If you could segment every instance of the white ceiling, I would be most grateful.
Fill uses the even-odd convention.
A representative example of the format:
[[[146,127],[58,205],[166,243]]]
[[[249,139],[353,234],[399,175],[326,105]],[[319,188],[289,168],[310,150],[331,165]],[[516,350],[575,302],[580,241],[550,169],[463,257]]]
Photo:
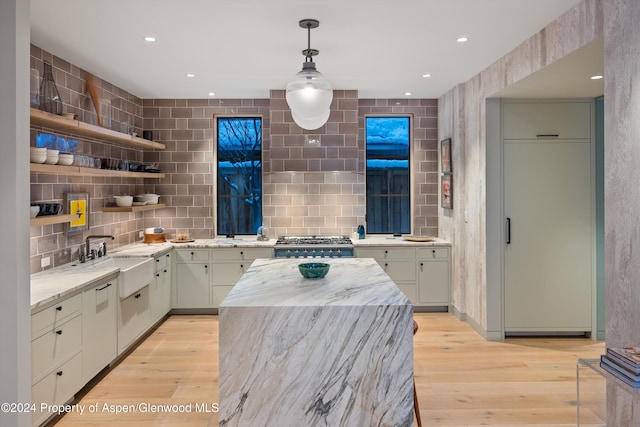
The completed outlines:
[[[403,98],[408,91],[411,98],[435,98],[474,76],[579,2],[581,0],[108,0],[31,0],[31,39],[32,43],[142,98],[206,98],[215,91],[215,98],[269,98],[269,89],[284,89],[288,80],[300,70],[304,58],[301,52],[307,45],[307,33],[297,25],[301,18],[314,18],[320,20],[320,27],[311,31],[311,47],[321,51],[315,59],[318,69],[331,81],[335,89],[357,89],[361,98]],[[466,44],[457,43],[456,38],[463,35],[471,38]],[[156,37],[156,43],[144,42],[143,37],[149,35]],[[187,72],[196,74],[196,78],[186,78]],[[431,78],[422,78],[424,73],[431,73]]]

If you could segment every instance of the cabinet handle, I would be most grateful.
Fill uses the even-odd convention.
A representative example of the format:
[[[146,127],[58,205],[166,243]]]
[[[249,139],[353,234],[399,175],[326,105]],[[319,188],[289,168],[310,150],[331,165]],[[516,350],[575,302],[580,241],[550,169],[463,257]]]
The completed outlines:
[[[388,263],[385,263],[385,271],[387,269],[388,265]]]
[[[168,273],[167,272],[166,268],[164,271],[163,269],[164,273]]]
[[[159,259],[156,259],[156,262],[159,263]]]
[[[424,263],[421,262],[420,265],[420,271],[423,272],[423,269]]]
[[[206,263],[204,266],[205,270],[205,274],[208,274],[208,266]]]
[[[170,256],[170,254],[166,254],[166,257],[169,258]]]
[[[158,273],[156,273],[156,277],[160,277],[160,274]]]
[[[536,136],[539,138],[550,137],[559,137],[559,134],[537,134]]]
[[[139,293],[135,295],[136,300],[137,299],[141,297],[141,294]]]
[[[436,250],[434,249],[433,248],[432,253],[433,258],[437,257],[436,256]]]
[[[100,288],[96,288],[96,291],[101,291],[111,286],[112,285],[111,283],[107,283],[106,285]]]
[[[244,252],[242,251],[240,251],[240,255],[244,255]]]
[[[511,220],[508,216],[506,219],[506,244],[511,244]]]
[[[62,330],[57,330],[56,333],[58,335],[62,335]]]
[[[59,306],[57,307],[56,308],[57,311],[62,311],[62,306]]]
[[[57,377],[58,376],[62,376],[63,375],[63,371],[60,371],[56,372]]]

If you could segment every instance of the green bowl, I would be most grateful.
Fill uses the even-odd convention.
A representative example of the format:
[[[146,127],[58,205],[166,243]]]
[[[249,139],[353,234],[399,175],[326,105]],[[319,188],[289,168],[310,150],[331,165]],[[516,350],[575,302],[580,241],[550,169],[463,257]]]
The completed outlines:
[[[299,264],[299,270],[303,277],[312,279],[319,278],[324,278],[328,271],[329,271],[330,265],[326,263],[317,263],[305,263]]]

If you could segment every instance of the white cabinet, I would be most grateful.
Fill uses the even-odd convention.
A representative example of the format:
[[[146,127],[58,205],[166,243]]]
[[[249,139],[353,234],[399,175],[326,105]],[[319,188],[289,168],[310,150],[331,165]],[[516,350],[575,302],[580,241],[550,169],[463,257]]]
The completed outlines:
[[[539,139],[548,138],[571,139],[591,139],[592,103],[589,99],[582,101],[552,102],[511,101],[503,103],[503,139]]]
[[[83,381],[87,382],[118,356],[118,332],[117,328],[118,310],[118,300],[117,275],[87,290],[82,293],[82,331],[83,353]]]
[[[118,354],[125,352],[130,345],[147,331],[150,325],[149,302],[149,284],[138,291],[126,298],[120,300],[119,306],[118,323]]]
[[[213,273],[211,279],[211,303],[214,307],[218,307],[240,278],[256,258],[273,258],[273,249],[269,248],[221,248],[219,249],[211,249],[211,256]]]
[[[450,266],[449,247],[414,247],[368,246],[356,248],[356,256],[360,258],[374,258],[383,269],[409,299],[415,307],[438,308],[446,307],[448,310],[449,300],[450,278],[449,270]]]
[[[46,412],[40,412],[41,404],[58,405],[69,401],[84,384],[82,377],[82,296],[77,294],[39,312],[32,315],[31,320],[32,339],[31,344],[32,364],[32,401],[36,407],[36,412],[32,414],[32,425],[39,425],[53,414]]]
[[[416,252],[415,248],[369,247],[365,248],[356,248],[356,254],[358,258],[374,258],[383,269],[396,284],[401,291],[405,294],[414,305],[418,302],[418,297],[416,281]]]
[[[171,256],[168,252],[167,254],[156,257],[154,261],[155,265],[155,272],[154,279],[149,286],[150,310],[150,322],[153,324],[160,320],[170,311],[172,302],[171,297]]]
[[[418,283],[418,305],[432,305],[439,306],[448,305],[450,301],[449,293],[450,289],[449,285],[450,279],[450,261],[449,248],[419,248],[417,251]]]
[[[503,147],[504,203],[504,333],[537,332],[587,332],[592,330],[592,298],[594,287],[593,259],[595,252],[595,215],[594,146],[591,136],[593,110],[591,101],[544,103],[532,101],[528,103],[515,103],[503,101],[504,133]],[[557,137],[531,137],[532,133],[547,133],[546,128],[559,129]],[[516,118],[512,111],[520,111]]]
[[[174,251],[175,257],[175,268],[173,281],[174,296],[173,307],[178,309],[183,308],[212,308],[211,299],[211,266],[209,260],[210,253],[209,249],[178,249]]]

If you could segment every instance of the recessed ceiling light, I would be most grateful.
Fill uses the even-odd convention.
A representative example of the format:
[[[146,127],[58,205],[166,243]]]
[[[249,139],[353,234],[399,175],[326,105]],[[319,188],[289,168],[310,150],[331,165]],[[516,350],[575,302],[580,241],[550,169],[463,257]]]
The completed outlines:
[[[211,96],[215,96],[215,93],[213,92],[209,92],[209,94],[207,95]]]
[[[456,41],[460,43],[466,42],[470,39],[469,38],[465,36],[462,36],[456,39]]]
[[[429,73],[424,74],[422,76],[423,78],[427,78],[431,77],[431,74]]]
[[[404,96],[405,95],[406,96],[410,96],[413,94],[410,92],[405,92]]]
[[[195,76],[195,74],[191,73],[187,73],[186,76],[190,78],[194,78]]]
[[[590,78],[593,80],[598,80],[603,78],[603,76],[601,75],[595,75]]]
[[[148,42],[155,42],[156,40],[156,38],[152,36],[148,36],[144,37],[144,40]]]

